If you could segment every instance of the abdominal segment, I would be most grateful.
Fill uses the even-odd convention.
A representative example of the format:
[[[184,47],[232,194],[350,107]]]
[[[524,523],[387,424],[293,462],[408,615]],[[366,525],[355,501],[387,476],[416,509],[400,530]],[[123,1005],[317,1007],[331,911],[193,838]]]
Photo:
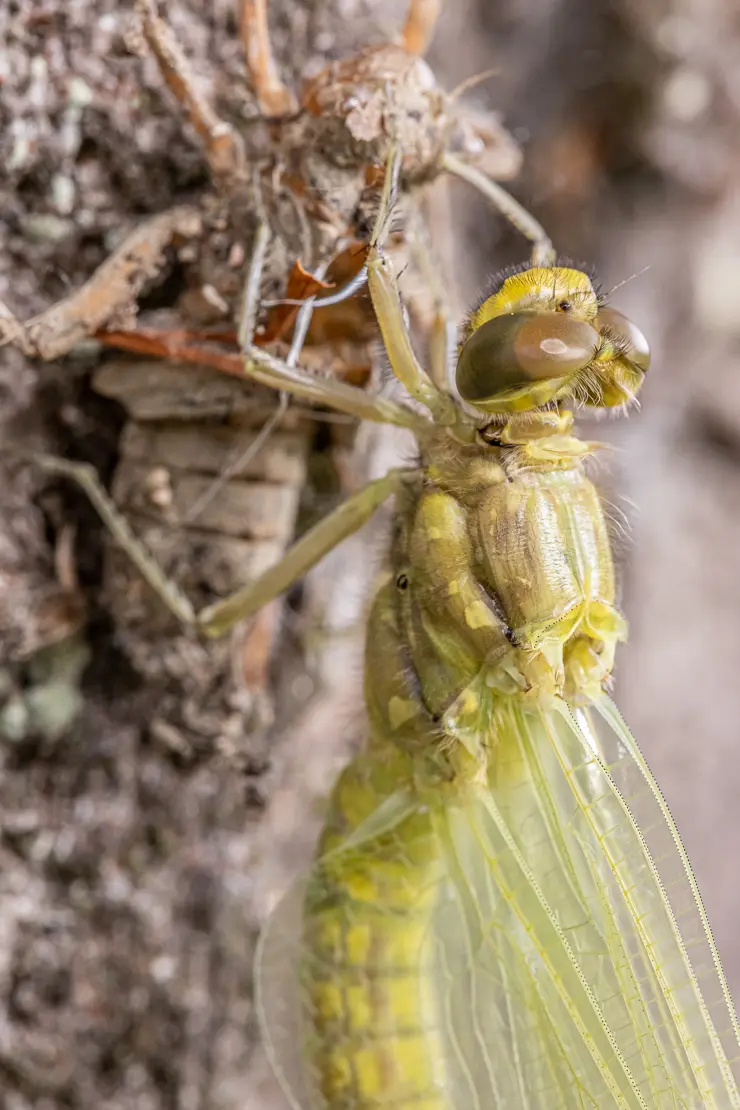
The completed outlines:
[[[371,816],[389,800],[385,790],[403,779],[403,760],[379,768],[373,760],[359,755],[337,782],[318,860],[312,875],[304,908],[304,953],[301,974],[308,1029],[306,1056],[310,1063],[308,1081],[316,1106],[339,1110],[376,1110],[380,1105],[399,1110],[447,1110],[441,1016],[435,1001],[434,947],[430,938],[431,919],[438,892],[440,856],[428,811],[416,809],[389,828],[349,849],[344,846],[362,825],[362,814]]]

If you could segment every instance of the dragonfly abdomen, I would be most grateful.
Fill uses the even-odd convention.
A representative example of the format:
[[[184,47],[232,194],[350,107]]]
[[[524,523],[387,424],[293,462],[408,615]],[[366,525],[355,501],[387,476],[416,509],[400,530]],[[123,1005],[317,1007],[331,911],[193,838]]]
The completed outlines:
[[[449,1105],[445,1095],[443,1019],[435,997],[435,954],[430,939],[430,923],[438,892],[439,851],[428,814],[418,810],[357,848],[323,855],[308,889],[304,912],[303,996],[311,1045],[311,1074],[308,1078],[317,1104],[336,1110],[376,1110],[383,1105],[398,1110],[443,1110]],[[356,831],[372,794],[376,805],[404,770],[391,757],[382,774],[368,774],[367,758],[362,754],[351,764],[336,786],[324,841],[347,835],[348,823]]]
[[[445,1106],[442,1069],[443,1040],[433,1002],[431,970],[418,967],[419,952],[429,925],[425,912],[401,915],[394,920],[385,912],[368,912],[341,894],[341,901],[306,920],[310,954],[306,962],[306,997],[311,1010],[313,1036],[317,1039],[312,1056],[312,1079],[326,1105],[333,1110],[374,1110],[383,1104],[440,1110]]]

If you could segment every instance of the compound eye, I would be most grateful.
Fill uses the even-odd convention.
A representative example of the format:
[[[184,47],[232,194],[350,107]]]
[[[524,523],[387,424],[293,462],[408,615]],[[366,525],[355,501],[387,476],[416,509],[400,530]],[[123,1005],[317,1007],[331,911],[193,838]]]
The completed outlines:
[[[596,322],[599,329],[607,329],[610,336],[623,346],[623,356],[644,372],[648,370],[650,363],[650,350],[648,342],[641,330],[630,320],[617,310],[608,308],[599,312]]]
[[[524,389],[528,384],[569,377],[590,363],[599,345],[599,334],[589,323],[563,314],[515,313],[496,317],[484,323],[471,334],[460,351],[456,374],[457,387],[463,399],[472,403],[489,400],[506,391]]]

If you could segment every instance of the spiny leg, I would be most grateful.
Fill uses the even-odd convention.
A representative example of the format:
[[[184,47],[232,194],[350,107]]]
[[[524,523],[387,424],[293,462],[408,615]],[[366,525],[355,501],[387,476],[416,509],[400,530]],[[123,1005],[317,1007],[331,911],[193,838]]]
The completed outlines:
[[[413,398],[425,406],[438,424],[452,425],[460,423],[460,411],[450,397],[440,389],[422,367],[416,357],[404,316],[399,290],[391,262],[383,253],[383,244],[389,233],[401,166],[401,151],[393,144],[388,155],[382,196],[368,256],[368,281],[371,297],[389,361],[394,374],[405,387]]]
[[[0,452],[6,451],[22,461],[26,461],[49,474],[71,479],[81,487],[107,527],[116,543],[123,549],[142,575],[168,608],[183,624],[190,625],[195,623],[197,618],[191,602],[166,575],[153,556],[134,533],[125,517],[117,508],[102,484],[94,467],[90,464],[72,461],[55,456],[26,451],[11,443],[0,448]]]
[[[405,23],[402,33],[402,44],[407,53],[423,55],[431,42],[442,5],[442,0],[410,0]]]
[[[271,231],[266,219],[260,218],[255,233],[241,307],[237,340],[240,350],[244,350],[252,346],[260,304],[260,293],[263,270],[271,238]]]
[[[317,299],[312,297],[303,303],[297,316],[290,353],[286,360],[281,360],[248,342],[253,325],[247,320],[252,304],[252,297],[246,292],[238,334],[244,342],[244,369],[246,375],[281,392],[300,397],[358,418],[406,427],[422,435],[429,430],[429,422],[409,407],[386,398],[369,394],[362,389],[330,378],[318,378],[295,364]],[[257,289],[259,285],[254,273],[258,260],[253,255],[247,275],[245,289]]]
[[[551,240],[537,220],[504,189],[482,172],[448,151],[441,159],[441,166],[448,172],[470,184],[486,197],[501,214],[524,236],[532,243],[532,263],[535,267],[552,265],[556,257]]]
[[[248,75],[262,113],[265,117],[278,117],[295,113],[298,107],[295,96],[282,80],[272,51],[268,23],[267,0],[242,0],[240,24]]]
[[[319,522],[294,544],[284,557],[255,581],[230,597],[203,610],[198,618],[198,628],[208,636],[218,636],[246,617],[254,613],[269,601],[283,593],[290,585],[300,579],[330,551],[362,526],[389,497],[398,492],[406,478],[415,472],[408,470],[395,468],[382,477],[369,482]]]
[[[92,336],[115,318],[132,314],[138,294],[146,283],[157,275],[161,267],[165,249],[175,241],[198,238],[202,228],[200,213],[195,207],[181,206],[145,221],[136,228],[80,289],[25,323],[16,320],[4,305],[0,304],[0,345],[13,342],[30,357],[38,357],[47,360],[63,357],[79,342]]]
[[[425,289],[431,293],[433,302],[433,317],[429,330],[429,347],[430,373],[436,387],[449,394],[457,357],[457,340],[458,336],[457,315],[451,307],[441,274],[441,263],[433,248],[426,221],[419,211],[416,215],[410,230],[410,243],[412,252],[422,277]]]
[[[319,405],[325,405],[359,419],[363,419],[405,427],[420,435],[429,431],[429,421],[409,407],[381,396],[374,396],[357,387],[328,378],[319,378],[298,367],[291,367],[285,362],[260,349],[252,348],[246,352],[245,372],[249,377],[279,391],[284,391]]]
[[[0,449],[32,463],[48,473],[72,479],[82,488],[114,538],[167,607],[182,624],[194,626],[207,636],[218,637],[278,596],[294,582],[301,578],[331,550],[367,522],[381,504],[400,489],[404,481],[413,471],[402,469],[391,470],[384,476],[368,483],[317,524],[290,548],[286,555],[257,579],[232,595],[196,613],[188,598],[164,572],[153,555],[133,532],[127,520],[115,505],[90,464],[70,461],[54,456],[25,452],[12,446]]]
[[[197,341],[198,337],[183,331],[168,331],[146,328],[132,331],[101,333],[105,342],[120,349],[164,357],[211,367],[230,376],[247,376],[278,391],[306,399],[311,403],[326,406],[352,417],[404,427],[423,437],[430,429],[430,420],[408,406],[331,378],[323,378],[269,354],[261,348],[248,347],[242,356]]]
[[[203,143],[209,166],[214,177],[232,176],[244,167],[245,154],[241,138],[230,124],[220,119],[200,91],[187,59],[169,26],[159,17],[155,0],[136,0],[136,9],[141,19],[142,32],[157,61],[163,79],[176,98],[184,107],[190,121]]]

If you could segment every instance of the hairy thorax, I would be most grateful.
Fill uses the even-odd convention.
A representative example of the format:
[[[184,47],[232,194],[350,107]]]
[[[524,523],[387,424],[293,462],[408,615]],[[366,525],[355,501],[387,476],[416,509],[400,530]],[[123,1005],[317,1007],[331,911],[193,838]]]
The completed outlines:
[[[626,636],[626,624],[616,608],[613,563],[603,511],[596,489],[585,474],[582,459],[591,446],[570,435],[570,415],[543,414],[538,421],[512,420],[488,442],[466,447],[448,440],[433,443],[415,484],[398,505],[391,572],[380,587],[372,607],[366,659],[366,692],[377,739],[417,750],[436,738],[435,748],[444,752],[456,739],[477,747],[502,699],[521,694],[538,702],[558,694],[575,704],[591,701],[610,677],[616,644]]]

